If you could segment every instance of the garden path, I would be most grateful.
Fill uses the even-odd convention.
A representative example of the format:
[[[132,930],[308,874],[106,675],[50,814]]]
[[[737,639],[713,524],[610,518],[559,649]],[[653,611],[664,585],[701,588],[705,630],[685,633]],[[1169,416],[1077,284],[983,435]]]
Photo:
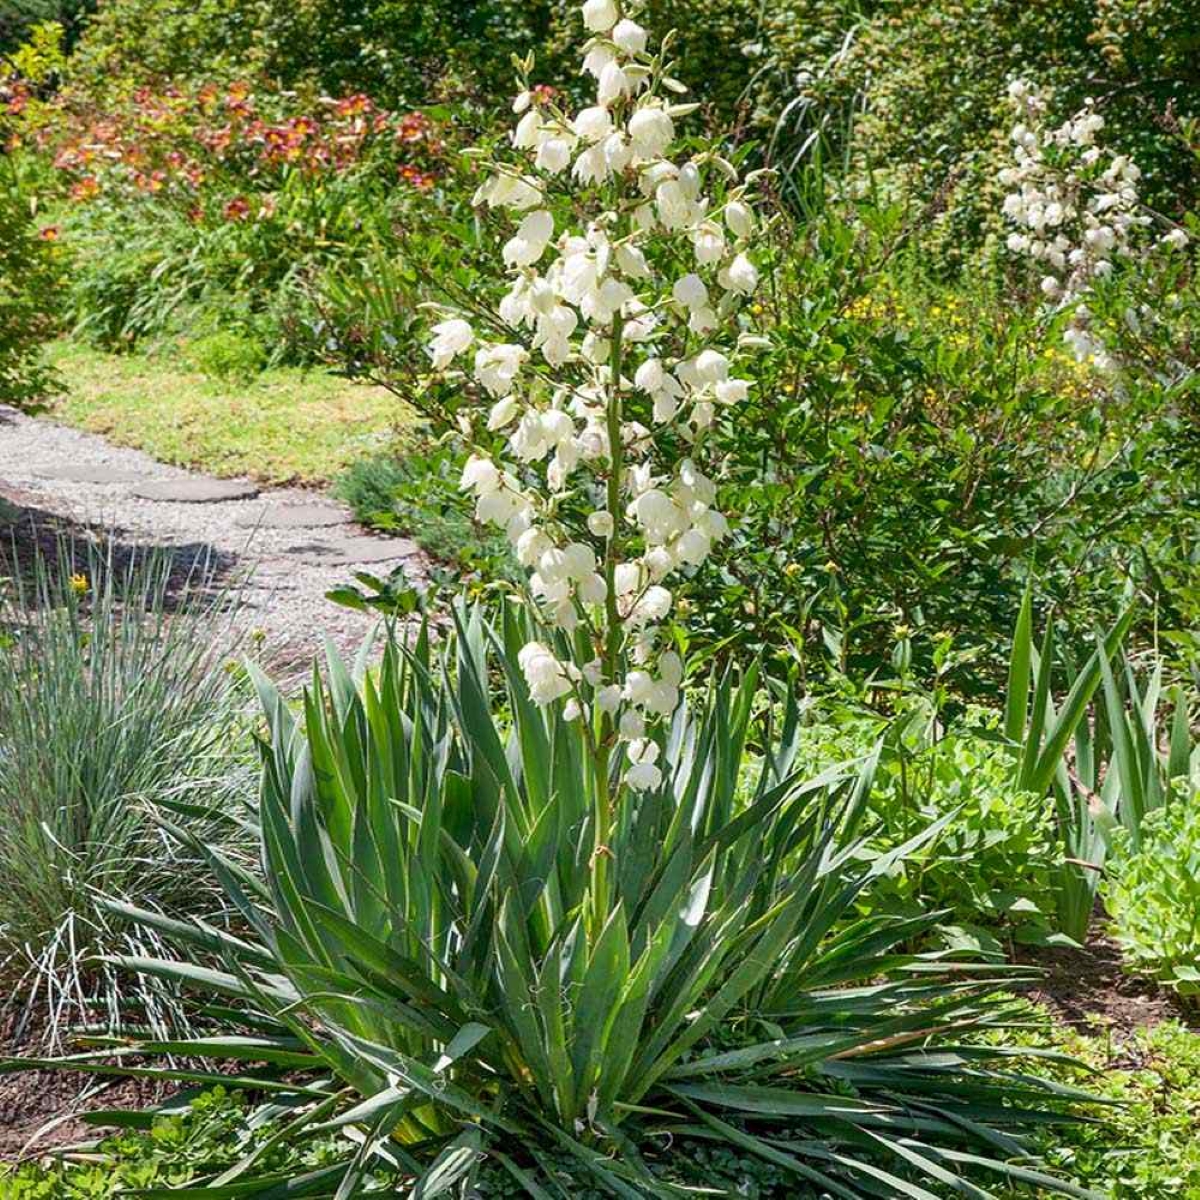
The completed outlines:
[[[336,605],[325,597],[331,588],[348,583],[356,569],[383,575],[402,565],[416,584],[422,582],[427,564],[418,547],[408,539],[372,537],[353,524],[348,511],[310,490],[295,488],[259,489],[247,481],[218,480],[161,464],[140,451],[110,445],[103,438],[22,414],[0,404],[0,542],[16,544],[61,533],[107,533],[128,546],[168,546],[184,566],[206,563],[220,584],[238,592],[242,601],[237,620],[263,641],[264,656],[279,669],[302,668],[328,637],[345,651],[354,651],[374,623],[372,616]]]

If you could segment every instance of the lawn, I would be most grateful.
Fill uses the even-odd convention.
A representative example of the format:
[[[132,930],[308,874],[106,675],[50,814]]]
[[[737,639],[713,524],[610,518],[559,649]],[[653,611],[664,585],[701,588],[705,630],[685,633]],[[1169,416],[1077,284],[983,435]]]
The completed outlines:
[[[402,438],[412,425],[412,415],[386,390],[344,380],[318,369],[279,368],[262,371],[249,382],[217,381],[179,362],[164,358],[107,354],[67,340],[50,347],[50,359],[65,384],[64,394],[54,402],[52,415],[65,423],[142,450],[161,461],[222,476],[248,476],[265,483],[325,484],[363,452]]]

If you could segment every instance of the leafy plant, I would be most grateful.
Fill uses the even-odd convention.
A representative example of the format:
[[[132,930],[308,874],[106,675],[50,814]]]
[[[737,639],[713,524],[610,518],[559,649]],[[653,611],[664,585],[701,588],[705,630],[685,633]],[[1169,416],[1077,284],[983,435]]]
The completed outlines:
[[[643,793],[610,830],[615,908],[597,937],[587,932],[585,870],[594,840],[585,730],[528,700],[515,658],[528,633],[511,609],[500,630],[462,613],[453,659],[435,657],[424,634],[410,654],[389,643],[380,669],[356,682],[336,657],[306,699],[301,722],[266,680],[257,680],[270,719],[261,812],[262,875],[248,876],[188,836],[187,843],[210,860],[250,929],[249,940],[194,926],[195,947],[223,954],[225,970],[206,969],[199,961],[121,956],[130,968],[237,999],[256,1034],[128,1045],[121,1053],[232,1056],[310,1072],[303,1086],[260,1074],[257,1085],[302,1099],[288,1138],[319,1134],[340,1105],[338,1125],[361,1124],[366,1141],[322,1178],[324,1188],[349,1193],[367,1169],[462,1188],[477,1180],[483,1155],[504,1167],[531,1196],[565,1183],[569,1194],[677,1195],[655,1172],[674,1136],[701,1137],[775,1165],[798,1185],[854,1196],[912,1187],[901,1179],[963,1180],[977,1169],[1079,1193],[1013,1160],[1030,1105],[1052,1121],[1053,1094],[1004,1070],[1004,1052],[977,1053],[957,1045],[961,1031],[1004,1020],[1004,1007],[988,1000],[1010,973],[895,949],[932,922],[853,911],[878,878],[925,840],[924,834],[868,866],[854,863],[873,763],[807,778],[794,769],[798,711],[789,701],[749,780],[758,674],[715,682],[707,697],[674,719],[664,764],[671,787]],[[119,905],[110,908],[178,938],[183,922]],[[221,1178],[266,1187],[252,1153]],[[498,725],[488,680],[500,672],[512,725]],[[120,1073],[101,1053],[65,1062],[73,1069]]]
[[[115,1022],[132,1017],[161,1026],[175,1012],[169,991],[139,977],[133,987],[97,955],[162,947],[160,937],[116,917],[101,905],[100,894],[124,897],[175,915],[218,916],[223,905],[197,859],[166,840],[150,812],[152,804],[205,802],[203,811],[181,815],[182,824],[206,841],[237,845],[233,806],[248,782],[234,741],[241,733],[238,692],[228,659],[238,644],[203,566],[181,577],[169,556],[144,553],[123,559],[116,545],[60,547],[55,561],[36,560],[33,582],[17,579],[0,601],[0,966],[17,1042],[24,1034],[54,1045],[70,1025],[94,1019]]]
[[[0,82],[0,403],[26,408],[46,399],[56,379],[42,358],[42,345],[51,335],[56,323],[55,289],[59,272],[52,244],[43,238],[36,219],[37,206],[23,185],[23,176],[14,158],[5,152],[4,93]]]
[[[997,934],[1021,942],[1043,942],[1055,932],[1058,903],[1058,840],[1053,811],[1040,794],[1020,789],[1013,777],[1011,756],[988,729],[995,719],[978,711],[965,714],[960,727],[935,738],[917,733],[916,745],[884,757],[871,806],[880,822],[875,844],[885,853],[921,828],[938,822],[941,833],[892,871],[888,884],[908,912],[937,908],[947,914],[938,933],[952,944],[1000,950]]]
[[[1200,995],[1200,781],[1194,780],[1171,805],[1148,813],[1140,824],[1138,840],[1121,830],[1104,889],[1105,904],[1113,921],[1113,930],[1130,968],[1148,974],[1185,995]]]

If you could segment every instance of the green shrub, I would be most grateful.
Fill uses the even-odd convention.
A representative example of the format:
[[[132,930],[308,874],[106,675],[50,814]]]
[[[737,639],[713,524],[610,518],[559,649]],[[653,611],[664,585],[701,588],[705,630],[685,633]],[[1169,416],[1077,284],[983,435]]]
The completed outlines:
[[[934,908],[947,913],[946,922],[956,928],[941,933],[953,942],[997,948],[996,935],[1021,941],[1043,941],[1056,929],[1058,851],[1053,804],[1035,793],[1021,791],[1014,778],[1012,754],[995,742],[965,733],[952,733],[913,755],[902,753],[885,766],[884,782],[872,801],[880,823],[879,852],[885,852],[926,825],[947,821],[939,835],[906,863],[896,865],[888,882],[908,912]]]
[[[272,365],[293,361],[311,352],[311,326],[319,319],[308,294],[322,272],[371,246],[381,230],[412,225],[412,211],[433,203],[433,191],[444,171],[441,126],[420,112],[386,112],[363,94],[333,99],[285,92],[275,83],[251,76],[226,85],[209,78],[182,86],[160,82],[124,92],[117,86],[97,99],[69,88],[27,118],[30,129],[52,158],[55,183],[62,196],[61,237],[75,255],[65,307],[79,334],[108,349],[127,349],[146,339],[189,338],[226,334],[269,346]]]
[[[72,1023],[90,1019],[134,1019],[160,1025],[174,1010],[168,993],[142,978],[133,988],[95,955],[117,951],[137,953],[162,944],[105,906],[103,897],[132,901],[171,913],[216,916],[222,903],[194,857],[170,843],[156,825],[149,807],[161,802],[206,800],[209,815],[181,817],[183,825],[210,842],[230,841],[231,805],[248,781],[236,738],[242,736],[235,679],[227,668],[237,645],[218,602],[205,592],[214,585],[202,567],[182,577],[168,556],[147,553],[123,560],[116,547],[75,549],[63,545],[54,563],[37,562],[33,581],[12,584],[0,606],[0,971],[17,1032],[55,1043]]]
[[[1054,4],[1009,0],[936,0],[932,3],[879,3],[875,0],[787,0],[768,6],[753,90],[760,130],[772,130],[772,155],[785,172],[801,159],[818,152],[849,194],[883,196],[906,207],[925,255],[937,269],[955,271],[975,260],[981,241],[1000,230],[999,210],[1003,192],[996,177],[1008,154],[1011,119],[1003,100],[1006,85],[1015,77],[1034,79],[1054,92],[1061,120],[1077,110],[1087,96],[1095,97],[1107,125],[1106,134],[1123,153],[1131,154],[1146,174],[1143,192],[1151,205],[1177,218],[1196,206],[1200,188],[1200,166],[1187,148],[1190,124],[1199,115],[1194,4],[1189,0],[1068,0]]]
[[[1145,816],[1141,825],[1140,848],[1134,849],[1128,835],[1120,836],[1104,892],[1105,902],[1113,921],[1113,932],[1131,969],[1148,974],[1185,995],[1200,995],[1200,786]]]
[[[475,520],[471,504],[458,487],[461,470],[456,454],[444,445],[409,452],[400,457],[389,455],[367,457],[352,464],[334,483],[334,494],[349,504],[360,522],[382,531],[398,532],[414,538],[435,561],[435,573],[447,573],[447,581],[461,582],[466,577],[491,580],[517,578],[517,568],[507,541],[493,530],[482,526]]]
[[[1099,624],[1111,624],[1127,590],[1146,599],[1140,631],[1148,638],[1164,628],[1186,662],[1198,617],[1195,562],[1200,550],[1200,445],[1190,419],[1194,385],[1185,315],[1174,354],[1165,343],[1134,372],[1112,378],[1070,360],[1024,287],[979,274],[955,287],[942,287],[907,250],[897,211],[866,204],[849,211],[827,206],[801,222],[780,217],[762,317],[773,327],[774,348],[762,360],[749,403],[722,425],[724,505],[741,515],[732,539],[693,584],[697,639],[806,659],[806,668],[819,677],[827,663],[856,675],[867,674],[888,654],[898,625],[917,634],[915,669],[928,675],[932,648],[947,634],[963,654],[951,682],[972,696],[993,692],[1025,586],[1032,584],[1039,612],[1055,611],[1065,637],[1076,645]],[[1196,285],[1182,265],[1171,274],[1183,313],[1196,312]]]
[[[0,106],[0,403],[25,408],[47,398],[55,380],[41,357],[41,347],[55,329],[55,293],[59,272],[53,246],[40,232],[35,205],[22,186],[21,176],[15,161],[3,151],[4,125]]]

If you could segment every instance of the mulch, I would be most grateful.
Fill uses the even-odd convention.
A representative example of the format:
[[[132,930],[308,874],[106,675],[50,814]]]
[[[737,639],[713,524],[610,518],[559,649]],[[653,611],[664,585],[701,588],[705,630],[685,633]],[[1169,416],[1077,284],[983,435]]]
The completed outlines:
[[[114,1079],[86,1078],[74,1073],[38,1070],[0,1076],[0,1161],[14,1162],[42,1157],[50,1150],[92,1141],[104,1136],[104,1131],[83,1121],[80,1114],[102,1110],[121,1110],[134,1111],[160,1104],[175,1090],[173,1086],[142,1079]]]
[[[1182,1001],[1175,993],[1158,985],[1154,980],[1124,970],[1118,944],[1105,932],[1103,915],[1098,914],[1093,919],[1087,943],[1083,948],[1057,947],[1023,948],[1017,960],[1040,968],[1045,974],[1043,980],[1025,994],[1031,999],[1043,1005],[1063,1024],[1085,1031],[1107,1028],[1120,1036],[1173,1019],[1200,1033],[1200,1007]]]

